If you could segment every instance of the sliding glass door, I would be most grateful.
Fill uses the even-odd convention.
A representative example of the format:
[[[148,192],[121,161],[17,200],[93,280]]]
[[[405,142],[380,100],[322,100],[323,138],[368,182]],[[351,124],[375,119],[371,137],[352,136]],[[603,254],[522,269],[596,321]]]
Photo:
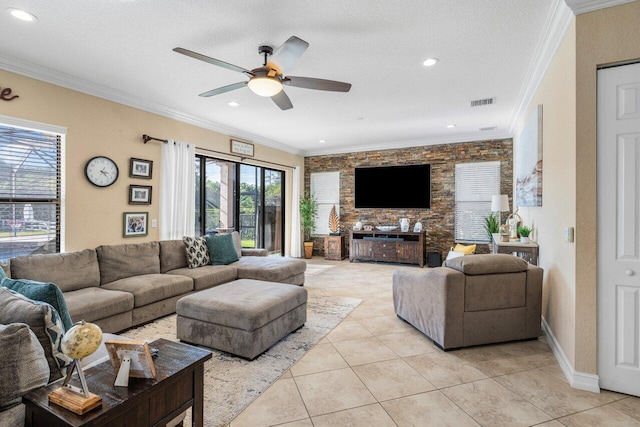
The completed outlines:
[[[196,235],[210,234],[222,229],[235,229],[236,219],[236,163],[200,156],[196,156],[196,231]]]
[[[284,223],[284,172],[271,169],[200,156],[196,156],[196,235],[212,234],[216,232],[234,230],[239,231],[243,248],[266,248],[271,255],[284,255]]]
[[[283,249],[284,219],[283,215],[284,195],[283,190],[284,172],[250,165],[240,164],[240,182],[239,229],[242,239],[243,247],[252,248],[266,248],[270,254],[283,254]]]

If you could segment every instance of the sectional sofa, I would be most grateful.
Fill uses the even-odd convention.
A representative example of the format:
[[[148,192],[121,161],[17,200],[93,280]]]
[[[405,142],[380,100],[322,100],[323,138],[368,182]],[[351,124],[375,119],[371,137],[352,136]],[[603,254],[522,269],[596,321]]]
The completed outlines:
[[[25,279],[40,282],[55,283],[60,289],[72,322],[83,320],[98,324],[104,332],[116,333],[175,312],[177,301],[186,295],[239,279],[250,279],[299,285],[303,285],[306,264],[303,260],[279,257],[268,257],[266,249],[241,249],[239,236],[233,232],[233,248],[240,259],[227,265],[208,265],[196,268],[189,268],[185,245],[182,240],[162,241],[135,244],[107,245],[68,253],[24,256],[11,259],[6,274],[13,279]],[[24,425],[24,406],[20,404],[21,396],[29,390],[59,379],[70,361],[59,350],[59,340],[63,332],[61,316],[47,304],[32,300],[0,286],[0,405],[0,427],[12,427]],[[26,282],[26,286],[43,286]],[[56,287],[44,284],[48,289]]]
[[[297,259],[278,257],[267,257],[266,250],[241,249],[239,236],[234,233],[234,245],[240,259],[228,265],[211,265],[195,268],[189,268],[183,240],[160,241],[132,244],[108,245],[67,253],[24,256],[13,258],[10,262],[10,276],[14,279],[24,279],[55,283],[61,289],[72,320],[76,322],[82,319],[99,325],[104,332],[119,332],[175,312],[177,301],[185,295],[239,279],[253,279],[299,285],[303,285],[306,262]]]

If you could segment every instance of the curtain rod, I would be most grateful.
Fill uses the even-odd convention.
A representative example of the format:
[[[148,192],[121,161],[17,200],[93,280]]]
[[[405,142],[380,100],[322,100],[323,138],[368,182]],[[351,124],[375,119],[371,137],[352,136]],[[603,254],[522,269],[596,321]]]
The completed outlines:
[[[228,153],[209,149],[196,146],[196,149],[209,152],[220,154],[227,156],[239,157],[241,162],[245,160],[252,160],[252,158],[239,155],[232,153]],[[142,137],[144,144],[152,140],[166,143],[170,142],[166,139],[162,139],[150,136],[146,134],[143,134]],[[256,161],[262,163],[266,163],[278,166],[283,167],[294,169],[296,167],[292,166],[264,160],[253,159]]]

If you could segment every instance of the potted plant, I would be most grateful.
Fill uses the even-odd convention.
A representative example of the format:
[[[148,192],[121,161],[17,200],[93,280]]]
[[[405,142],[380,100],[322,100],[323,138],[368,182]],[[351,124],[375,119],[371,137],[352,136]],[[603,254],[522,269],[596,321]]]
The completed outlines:
[[[520,236],[521,243],[529,243],[529,236],[533,229],[527,226],[519,226],[517,229],[518,233]]]
[[[485,220],[485,222],[484,227],[489,237],[491,243],[493,240],[493,234],[495,233],[499,233],[499,225],[498,218],[492,213],[490,213],[488,217]]]
[[[304,241],[304,250],[305,258],[309,260],[312,256],[313,248],[313,242],[311,239],[311,235],[315,228],[315,222],[317,217],[318,205],[317,201],[310,192],[306,190],[303,197],[300,199],[299,206],[301,221],[301,227],[303,231]]]

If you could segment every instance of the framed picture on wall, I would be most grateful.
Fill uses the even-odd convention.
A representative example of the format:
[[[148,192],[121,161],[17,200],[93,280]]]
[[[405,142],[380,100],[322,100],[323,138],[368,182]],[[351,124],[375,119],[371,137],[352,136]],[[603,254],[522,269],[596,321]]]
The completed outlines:
[[[130,185],[129,188],[129,204],[144,204],[148,205],[151,204],[152,186]]]
[[[130,158],[130,166],[129,177],[135,178],[152,179],[152,171],[153,161],[149,160],[134,158]]]
[[[123,236],[125,237],[146,236],[148,233],[148,212],[125,212],[123,215],[124,224],[123,225]]]
[[[254,157],[254,145],[251,143],[230,139],[230,150],[232,153],[244,155]]]

